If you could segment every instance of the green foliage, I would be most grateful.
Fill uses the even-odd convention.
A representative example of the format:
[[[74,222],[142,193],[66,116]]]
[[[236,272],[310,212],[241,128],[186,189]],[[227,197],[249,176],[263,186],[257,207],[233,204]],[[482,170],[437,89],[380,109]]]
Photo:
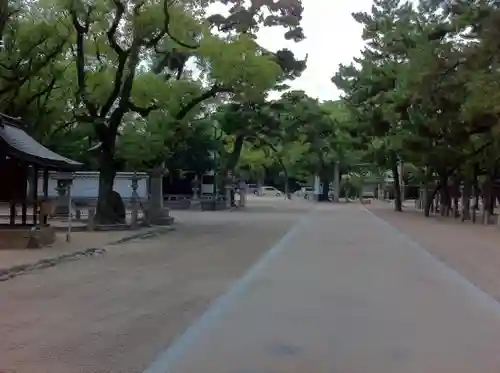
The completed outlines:
[[[158,159],[165,159],[167,155],[167,149],[164,145],[165,131],[163,123],[159,120],[153,120],[147,121],[142,118],[127,118],[122,125],[120,135],[117,141],[117,157],[124,160],[127,168],[137,171],[144,171],[148,169],[148,166]]]
[[[231,89],[236,95],[235,99],[238,101],[245,101],[263,98],[263,94],[274,86],[281,72],[280,67],[272,57],[267,55],[262,55],[261,49],[253,39],[247,35],[243,34],[229,41],[213,36],[204,39],[198,50],[199,54],[202,58],[200,66],[210,70],[207,78],[212,81],[216,82],[224,87],[231,87]]]
[[[216,0],[175,2],[149,0],[131,3],[120,0],[98,0],[89,2],[80,0],[36,1],[17,0],[10,2],[0,0],[0,111],[23,119],[30,125],[29,130],[37,139],[66,155],[85,160],[86,165],[100,168],[102,181],[97,212],[98,220],[112,222],[112,218],[106,211],[105,199],[111,195],[112,181],[117,168],[123,162],[130,168],[142,170],[164,164],[176,168],[188,167],[203,172],[210,165],[208,151],[215,146],[206,121],[200,121],[200,117],[209,115],[220,100],[243,105],[249,102],[262,101],[269,90],[300,74],[305,67],[305,61],[297,61],[292,52],[285,50],[273,53],[263,49],[255,40],[255,32],[262,27],[284,27],[284,38],[299,41],[304,37],[300,24],[302,9],[300,0],[276,3],[272,1],[252,2],[251,7],[238,6],[239,2],[223,1],[231,7],[229,17],[206,16],[206,8]],[[197,65],[197,71],[189,71],[188,61]],[[64,136],[72,140],[71,144],[60,142]],[[93,147],[96,153],[86,152]]]
[[[269,101],[255,101],[242,104],[232,104],[221,106],[214,116],[234,147],[226,156],[228,160],[226,168],[230,170],[238,169],[242,174],[249,174],[258,179],[267,171],[282,173],[288,178],[292,177],[305,180],[318,173],[327,181],[331,179],[337,162],[345,172],[360,159],[362,151],[351,131],[356,128],[356,124],[352,118],[351,113],[343,102],[334,102],[320,103],[315,99],[308,97],[303,91],[291,91],[283,94],[280,99]],[[238,139],[243,146],[238,148]]]
[[[405,175],[423,181],[424,178],[437,177],[443,186],[449,178],[470,179],[474,173],[483,173],[497,179],[500,156],[498,151],[499,89],[499,51],[497,22],[500,18],[500,8],[495,1],[423,1],[417,4],[398,0],[375,0],[371,13],[354,13],[353,18],[364,27],[363,35],[366,45],[361,57],[354,60],[352,64],[341,66],[333,81],[344,93],[343,101],[357,124],[353,132],[358,135],[360,148],[365,150],[365,159],[383,168],[395,168],[397,161],[401,160],[412,165],[405,168]]]

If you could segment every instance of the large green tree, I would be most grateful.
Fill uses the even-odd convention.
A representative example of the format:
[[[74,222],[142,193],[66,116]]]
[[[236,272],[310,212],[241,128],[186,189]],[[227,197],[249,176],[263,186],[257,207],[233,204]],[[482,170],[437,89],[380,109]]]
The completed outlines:
[[[169,134],[173,127],[178,141],[189,136],[192,127],[181,121],[193,119],[199,104],[219,93],[231,94],[241,100],[248,100],[275,85],[282,73],[278,56],[262,50],[252,36],[252,32],[263,23],[258,21],[269,4],[255,4],[246,11],[247,16],[242,18],[241,10],[231,9],[233,17],[224,25],[212,17],[205,19],[205,5],[194,2],[173,3],[168,1],[156,2],[143,1],[130,6],[118,0],[108,2],[100,1],[91,4],[74,0],[62,2],[61,7],[69,16],[74,33],[74,71],[77,83],[76,97],[74,105],[75,116],[81,124],[88,123],[94,130],[99,147],[100,184],[96,220],[108,223],[116,221],[111,204],[113,180],[117,169],[116,155],[117,139],[125,119],[129,122],[127,135],[140,121],[139,116],[146,118],[155,111],[163,115],[162,123],[168,128],[158,130],[157,126],[158,120],[152,120],[151,131],[156,131],[155,136],[145,137],[155,142],[159,137],[172,138]],[[299,2],[292,2],[268,9],[277,18],[270,25],[285,25],[299,37],[301,32],[299,25],[302,8]],[[196,79],[186,71],[186,63],[190,60],[195,61],[202,76]],[[281,17],[289,11],[286,21]],[[223,34],[216,32],[215,25]]]
[[[423,1],[417,4],[394,0],[375,0],[371,13],[357,13],[352,16],[364,26],[363,37],[367,44],[360,58],[356,58],[353,64],[341,67],[333,82],[346,93],[343,98],[359,126],[356,131],[372,161],[393,171],[394,179],[399,180],[398,162],[409,162],[424,178],[423,182],[437,184],[428,196],[427,213],[432,197],[439,191],[444,211],[451,205],[450,184],[456,197],[459,185],[465,184],[464,194],[470,193],[472,183],[486,195],[489,187],[480,188],[477,176],[483,173],[488,180],[495,179],[498,172],[497,132],[498,114],[496,99],[497,85],[496,73],[498,43],[497,32],[494,25],[499,16],[498,4],[488,1]],[[401,199],[398,182],[395,182],[396,209],[401,211]],[[469,197],[464,197],[464,205],[468,204]]]

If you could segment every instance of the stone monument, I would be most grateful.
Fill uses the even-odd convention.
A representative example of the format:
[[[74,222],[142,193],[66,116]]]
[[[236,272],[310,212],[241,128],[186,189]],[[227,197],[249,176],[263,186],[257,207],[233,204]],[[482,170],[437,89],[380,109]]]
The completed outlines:
[[[232,206],[234,194],[232,194],[233,190],[233,182],[234,180],[231,172],[228,172],[228,174],[225,180],[224,185],[224,190],[225,188],[224,195],[225,207],[227,208],[231,208]]]
[[[164,171],[163,167],[157,167],[151,171],[150,176],[150,183],[148,207],[148,223],[155,225],[168,225],[172,224],[174,219],[169,214],[169,210],[164,207],[163,188],[163,177]]]
[[[196,208],[201,207],[201,202],[199,197],[200,185],[200,181],[198,177],[198,175],[196,175],[192,182],[192,190],[191,207],[195,207]]]
[[[239,203],[239,207],[245,207],[246,205],[247,187],[245,180],[243,180],[239,182],[239,197],[240,195]]]
[[[140,179],[136,172],[132,175],[131,182],[131,186],[132,190],[131,197],[132,210],[131,217],[131,225],[132,229],[134,229],[138,228],[139,224],[138,217],[139,209],[140,205],[139,196],[137,192],[138,186],[138,182]]]
[[[69,187],[71,186],[74,176],[72,173],[57,173],[54,177],[57,181],[57,187],[55,188],[58,194],[58,196],[55,204],[54,215],[58,217],[68,217],[70,213],[70,200]],[[74,210],[74,206],[71,202],[71,214]]]
[[[192,197],[192,201],[197,201],[199,198],[199,190],[200,192],[199,183],[198,175],[196,175],[192,182],[192,190],[193,192]]]

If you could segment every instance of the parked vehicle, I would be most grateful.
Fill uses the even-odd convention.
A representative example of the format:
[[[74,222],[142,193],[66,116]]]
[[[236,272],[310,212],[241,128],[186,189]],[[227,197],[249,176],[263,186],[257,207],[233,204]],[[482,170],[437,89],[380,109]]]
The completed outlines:
[[[283,192],[272,186],[264,186],[260,188],[260,195],[263,196],[280,196],[284,193]]]
[[[299,195],[302,195],[304,199],[313,199],[315,193],[314,188],[310,187],[302,187]],[[330,188],[329,191],[328,195],[330,199],[334,200],[334,193],[335,195],[333,188]]]
[[[249,193],[258,194],[259,188],[257,184],[248,184],[247,187],[247,193]]]

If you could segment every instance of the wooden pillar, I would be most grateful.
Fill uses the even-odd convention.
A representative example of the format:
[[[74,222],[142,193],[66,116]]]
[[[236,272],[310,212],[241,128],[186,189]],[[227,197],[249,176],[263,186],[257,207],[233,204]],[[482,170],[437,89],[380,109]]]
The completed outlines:
[[[32,186],[32,191],[33,211],[33,225],[37,225],[38,221],[37,217],[38,209],[38,177],[39,169],[37,165],[33,165],[34,177],[33,175]]]
[[[48,199],[48,186],[49,176],[48,169],[46,168],[44,168],[43,173],[43,192],[44,200],[47,201]],[[43,225],[47,225],[48,221],[48,216],[46,215],[43,216],[43,221],[39,222],[42,223]]]
[[[10,201],[10,225],[15,225],[16,215],[16,202],[14,201]]]
[[[43,195],[46,200],[48,197],[48,184],[49,178],[48,169],[45,168],[43,171]]]
[[[23,168],[23,178],[22,189],[23,187],[22,196],[21,206],[22,210],[21,213],[22,225],[26,225],[27,223],[27,211],[28,183],[28,178],[29,170],[28,166],[23,164],[22,166]]]

